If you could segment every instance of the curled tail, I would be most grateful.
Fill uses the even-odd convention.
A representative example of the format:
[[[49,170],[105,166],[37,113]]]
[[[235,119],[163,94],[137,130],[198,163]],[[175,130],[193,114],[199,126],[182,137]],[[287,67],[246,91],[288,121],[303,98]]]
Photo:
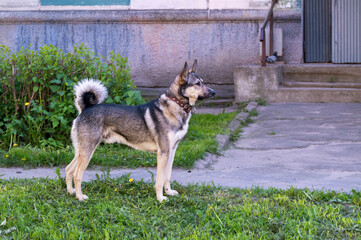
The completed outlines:
[[[100,81],[91,79],[84,79],[76,84],[74,87],[75,94],[76,96],[75,101],[75,105],[80,114],[84,108],[89,107],[93,105],[99,104],[105,100],[107,96],[107,90],[106,88]]]

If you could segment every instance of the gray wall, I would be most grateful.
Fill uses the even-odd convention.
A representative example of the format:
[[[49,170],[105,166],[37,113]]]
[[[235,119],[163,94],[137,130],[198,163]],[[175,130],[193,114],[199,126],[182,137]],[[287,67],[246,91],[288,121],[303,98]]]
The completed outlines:
[[[260,61],[259,52],[259,28],[267,14],[267,10],[175,10],[121,11],[42,11],[0,12],[0,43],[9,47],[16,52],[22,47],[31,44],[34,49],[38,49],[41,44],[52,44],[67,51],[71,51],[73,45],[83,42],[98,54],[106,55],[112,50],[128,58],[131,68],[131,74],[137,86],[156,87],[167,87],[182,67],[185,60],[199,59],[199,72],[206,82],[219,85],[233,85],[233,68],[240,65],[253,64]],[[275,10],[276,26],[283,29],[284,59],[286,63],[302,63],[302,37],[301,14],[296,10]]]

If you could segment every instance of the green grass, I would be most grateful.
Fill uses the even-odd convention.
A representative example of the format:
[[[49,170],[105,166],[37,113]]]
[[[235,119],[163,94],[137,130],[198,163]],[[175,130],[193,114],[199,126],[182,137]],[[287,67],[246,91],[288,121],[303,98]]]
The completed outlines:
[[[191,168],[196,160],[202,158],[206,152],[216,153],[218,145],[215,139],[217,135],[224,132],[227,125],[235,116],[237,112],[232,113],[225,113],[217,115],[207,114],[195,114],[191,119],[188,132],[185,138],[180,144],[176,153],[174,165],[180,167]],[[36,167],[63,166],[67,164],[73,159],[74,155],[72,147],[57,150],[51,149],[41,149],[28,146],[19,146],[13,148],[9,151],[0,151],[0,167],[7,167],[18,166],[27,168]],[[89,165],[94,166],[119,167],[128,167],[135,168],[141,166],[147,167],[156,166],[156,158],[155,154],[135,150],[123,145],[115,144],[101,144],[96,150],[92,159]]]
[[[316,191],[290,188],[286,190],[251,188],[253,189],[223,188],[206,185],[193,185],[183,186],[173,182],[173,187],[180,192],[179,196],[169,197],[170,201],[160,204],[155,199],[154,182],[133,181],[129,183],[129,176],[112,179],[105,174],[97,180],[83,183],[83,189],[90,198],[84,202],[77,201],[75,197],[67,194],[64,178],[54,179],[42,178],[26,180],[0,180],[0,223],[6,219],[6,224],[0,227],[0,239],[7,239],[196,239],[361,239],[361,192],[343,193]],[[4,234],[7,229],[13,229],[10,233]]]

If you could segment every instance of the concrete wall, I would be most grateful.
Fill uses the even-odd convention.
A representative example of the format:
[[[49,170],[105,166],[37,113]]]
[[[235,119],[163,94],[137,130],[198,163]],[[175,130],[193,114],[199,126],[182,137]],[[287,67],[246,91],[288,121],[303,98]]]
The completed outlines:
[[[106,9],[110,10],[119,9],[135,10],[154,9],[265,9],[269,7],[271,0],[171,0],[173,1],[165,0],[128,0],[126,4],[122,3],[116,5],[106,6],[101,0],[83,1],[80,7],[73,4],[64,6],[50,6],[42,0],[0,0],[0,10],[10,11],[15,10],[51,10],[88,9]],[[301,5],[301,0],[279,0],[275,8],[282,9],[300,9]],[[60,4],[61,0],[59,0]]]
[[[33,49],[37,49],[43,44],[52,44],[67,51],[71,51],[73,45],[83,42],[98,54],[106,55],[112,50],[128,58],[131,68],[131,73],[136,85],[150,87],[167,87],[180,70],[186,60],[199,59],[199,72],[206,82],[218,85],[233,85],[233,70],[236,66],[256,63],[260,61],[259,52],[259,29],[268,10],[195,10],[101,11],[72,11],[14,11],[0,12],[0,44],[6,45],[16,52],[22,47],[31,44]],[[276,27],[283,29],[284,59],[286,63],[302,63],[302,40],[301,13],[296,10],[275,10]]]

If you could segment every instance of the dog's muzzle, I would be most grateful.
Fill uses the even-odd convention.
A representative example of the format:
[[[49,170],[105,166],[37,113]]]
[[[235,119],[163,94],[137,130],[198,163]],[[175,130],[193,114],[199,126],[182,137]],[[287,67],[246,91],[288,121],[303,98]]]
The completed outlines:
[[[212,98],[214,96],[215,96],[216,93],[213,89],[209,88],[208,89],[208,93],[206,95],[202,96],[198,96],[198,100],[202,100]]]
[[[210,96],[211,98],[215,96],[216,92],[212,89],[210,89]]]

